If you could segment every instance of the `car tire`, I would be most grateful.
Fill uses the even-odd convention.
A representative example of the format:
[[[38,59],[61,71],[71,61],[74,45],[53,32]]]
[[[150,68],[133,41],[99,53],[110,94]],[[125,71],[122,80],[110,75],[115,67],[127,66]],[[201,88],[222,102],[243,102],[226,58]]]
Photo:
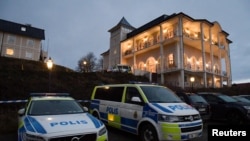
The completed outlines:
[[[152,125],[148,123],[149,124],[142,125],[141,129],[140,127],[139,135],[140,141],[159,141],[156,130],[155,129],[153,125],[152,127]]]

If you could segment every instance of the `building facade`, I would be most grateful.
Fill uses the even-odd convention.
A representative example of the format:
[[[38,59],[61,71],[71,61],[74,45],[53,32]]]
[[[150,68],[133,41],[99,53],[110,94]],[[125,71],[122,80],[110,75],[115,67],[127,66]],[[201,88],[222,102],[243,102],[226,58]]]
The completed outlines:
[[[4,20],[0,19],[0,56],[16,58],[21,59],[31,60],[38,61],[47,57],[47,52],[46,52],[42,50],[42,40],[45,40],[44,30],[42,29],[37,28],[33,27],[30,25],[25,25]]]
[[[161,84],[169,85],[183,88],[190,87],[204,88],[211,87],[216,88],[224,85],[231,86],[232,80],[230,56],[230,51],[229,44],[233,42],[227,38],[229,34],[223,30],[218,22],[211,22],[204,19],[195,19],[181,12],[181,13],[169,15],[163,15],[138,28],[135,28],[128,23],[124,18],[114,27],[109,32],[111,33],[109,50],[102,54],[104,59],[104,68],[111,67],[116,64],[125,64],[133,66],[133,71],[135,75],[157,74],[157,82]]]

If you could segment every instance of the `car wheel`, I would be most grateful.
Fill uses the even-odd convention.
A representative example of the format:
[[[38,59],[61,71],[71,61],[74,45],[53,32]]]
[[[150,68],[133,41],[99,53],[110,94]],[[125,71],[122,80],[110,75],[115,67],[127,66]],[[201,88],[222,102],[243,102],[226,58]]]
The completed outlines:
[[[229,124],[243,124],[243,119],[239,112],[235,111],[230,111],[227,115],[227,120]]]
[[[140,128],[139,135],[140,141],[159,141],[158,138],[157,133],[154,127],[150,124],[146,124],[144,125]]]

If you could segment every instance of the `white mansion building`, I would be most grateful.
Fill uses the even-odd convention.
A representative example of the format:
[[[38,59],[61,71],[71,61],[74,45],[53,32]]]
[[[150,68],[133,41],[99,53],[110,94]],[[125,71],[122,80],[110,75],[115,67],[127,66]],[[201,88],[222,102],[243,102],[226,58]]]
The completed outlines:
[[[169,85],[183,88],[190,87],[214,87],[212,88],[221,87],[224,85],[231,86],[232,80],[230,56],[230,51],[229,44],[233,42],[227,38],[229,34],[223,30],[218,22],[211,22],[205,19],[195,19],[181,12],[181,13],[169,15],[163,15],[138,28],[131,26],[124,17],[121,20],[118,24],[109,30],[110,34],[110,48],[105,52],[102,55],[104,59],[104,69],[108,69],[117,64],[126,64],[132,66],[134,75],[138,75],[157,74],[157,82],[161,84]]]

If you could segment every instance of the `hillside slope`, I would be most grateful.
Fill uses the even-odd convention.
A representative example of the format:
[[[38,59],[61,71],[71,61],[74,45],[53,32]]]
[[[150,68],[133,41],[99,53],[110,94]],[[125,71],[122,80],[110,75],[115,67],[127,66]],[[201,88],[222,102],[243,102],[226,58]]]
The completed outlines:
[[[5,58],[1,57],[0,60],[0,96],[0,100],[24,99],[28,97],[30,92],[49,92],[49,88],[51,92],[66,92],[71,94],[74,98],[79,99],[88,99],[94,86],[106,83],[126,83],[129,81],[148,81],[148,79],[144,77],[137,77],[131,74],[121,73],[105,73],[101,72],[83,73],[75,72],[67,68],[60,66],[54,65],[50,75],[49,71],[46,67],[46,64],[42,62],[24,60],[9,58]]]

